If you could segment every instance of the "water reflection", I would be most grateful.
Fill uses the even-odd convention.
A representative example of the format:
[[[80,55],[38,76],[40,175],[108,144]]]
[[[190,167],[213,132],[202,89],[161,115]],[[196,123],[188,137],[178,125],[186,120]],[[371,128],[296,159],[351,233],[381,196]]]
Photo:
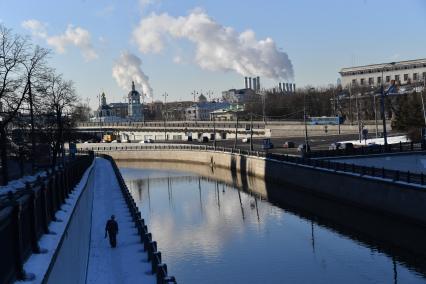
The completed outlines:
[[[382,217],[373,217],[367,213],[312,196],[297,190],[288,190],[282,187],[273,189],[272,185],[259,185],[259,181],[233,176],[223,182],[224,175],[217,170],[206,176],[169,170],[128,168],[129,164],[119,163],[125,179],[162,252],[171,274],[176,276],[181,283],[351,283],[425,283],[425,260],[423,247],[413,242],[421,243],[425,230],[404,225],[403,227],[387,224]],[[402,247],[391,245],[392,238],[401,239]],[[385,238],[386,233],[392,235]]]

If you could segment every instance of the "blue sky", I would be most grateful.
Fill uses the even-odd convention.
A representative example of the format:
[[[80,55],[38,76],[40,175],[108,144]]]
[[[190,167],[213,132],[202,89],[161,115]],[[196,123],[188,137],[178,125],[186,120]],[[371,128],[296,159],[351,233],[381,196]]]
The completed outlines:
[[[186,17],[195,11],[201,11],[219,25],[233,28],[238,35],[248,29],[255,33],[256,42],[271,37],[279,51],[286,53],[294,68],[294,81],[299,86],[311,85],[324,86],[336,82],[340,68],[349,66],[426,57],[426,0],[352,0],[340,1],[334,0],[320,1],[306,0],[292,1],[288,0],[264,1],[257,0],[233,1],[228,0],[202,1],[153,0],[113,1],[102,0],[70,1],[36,0],[8,1],[0,0],[0,22],[17,33],[31,35],[31,30],[23,27],[22,23],[31,19],[43,23],[47,36],[32,36],[35,43],[52,49],[51,64],[68,79],[75,81],[79,96],[83,99],[89,98],[93,107],[97,101],[96,95],[105,90],[109,101],[121,101],[127,92],[117,78],[112,76],[112,69],[120,60],[120,54],[126,51],[142,60],[141,68],[153,90],[154,99],[161,99],[164,92],[169,94],[168,100],[190,100],[192,90],[212,91],[217,98],[224,89],[243,87],[243,76],[235,70],[201,68],[204,58],[196,61],[196,48],[191,35],[175,36],[166,35],[163,48],[159,53],[142,52],[132,32],[139,27],[141,20],[165,13],[174,21],[179,17]],[[89,34],[90,45],[80,45],[67,42],[54,44],[46,39],[64,34],[70,24],[75,28],[81,28]],[[271,86],[279,80],[261,76],[262,87]],[[82,50],[93,52],[85,55]],[[62,54],[57,51],[63,46]],[[125,64],[121,70],[127,71]]]

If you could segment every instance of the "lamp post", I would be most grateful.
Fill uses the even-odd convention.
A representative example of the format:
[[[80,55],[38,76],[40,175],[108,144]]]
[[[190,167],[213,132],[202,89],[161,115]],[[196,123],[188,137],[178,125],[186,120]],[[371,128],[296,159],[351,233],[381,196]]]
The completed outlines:
[[[381,113],[383,125],[383,131],[384,145],[384,149],[386,150],[388,145],[387,138],[386,122],[385,107],[385,100],[384,81],[383,79],[384,75],[384,71],[387,66],[391,65],[391,66],[395,65],[395,62],[391,62],[391,63],[386,64],[382,67],[381,74]]]
[[[303,112],[304,118],[305,138],[305,151],[309,151],[309,147],[308,134],[306,116],[306,93],[304,92],[303,104],[304,104]],[[311,88],[307,90],[309,92],[315,88]]]
[[[168,94],[166,92],[163,94],[165,106],[164,119],[164,127],[165,141],[168,140],[167,137],[167,130],[166,126],[167,118],[167,98]]]

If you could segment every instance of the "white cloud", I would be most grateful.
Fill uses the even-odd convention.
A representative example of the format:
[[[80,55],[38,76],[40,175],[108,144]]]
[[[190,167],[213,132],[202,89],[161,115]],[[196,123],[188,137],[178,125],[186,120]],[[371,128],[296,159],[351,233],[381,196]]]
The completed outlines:
[[[199,9],[194,9],[187,17],[173,17],[165,13],[159,15],[154,13],[148,17],[141,20],[138,26],[133,32],[133,38],[137,44],[139,49],[143,53],[159,53],[164,49],[167,38],[186,39],[194,43],[196,48],[195,60],[200,67],[209,70],[234,71],[244,76],[263,76],[268,78],[279,79],[292,80],[294,75],[292,64],[286,53],[278,49],[275,43],[270,37],[262,40],[257,40],[255,33],[251,30],[247,30],[241,33],[236,32],[233,28],[224,26],[216,22],[203,11]]]
[[[36,20],[32,19],[24,21],[21,25],[24,28],[31,31],[32,35],[37,37],[46,38],[47,36],[47,25]]]
[[[174,57],[173,60],[174,63],[179,64],[183,63],[183,61],[182,57],[181,57],[178,55]]]
[[[69,25],[64,33],[59,35],[51,36],[48,35],[46,27],[47,25],[36,20],[31,19],[23,22],[22,25],[25,28],[31,31],[32,35],[43,39],[59,53],[65,53],[69,45],[74,46],[80,49],[83,56],[87,61],[92,60],[98,58],[98,55],[94,49],[91,41],[91,37],[90,33],[86,29],[79,27],[74,27],[73,25]]]
[[[143,92],[141,93],[147,97],[152,97],[153,91],[149,83],[149,78],[144,73],[141,68],[142,62],[140,58],[135,55],[125,51],[120,56],[113,67],[112,71],[112,75],[115,80],[120,87],[124,90],[129,91],[131,86],[131,82],[134,81],[136,89]]]

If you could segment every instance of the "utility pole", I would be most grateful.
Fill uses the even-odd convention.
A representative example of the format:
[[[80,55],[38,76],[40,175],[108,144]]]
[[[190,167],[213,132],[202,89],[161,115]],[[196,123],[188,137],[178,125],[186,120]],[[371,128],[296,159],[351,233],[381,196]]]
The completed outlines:
[[[253,151],[254,150],[253,145],[253,115],[251,112],[250,117],[251,122],[250,131],[250,151]]]
[[[378,137],[378,129],[377,112],[376,99],[376,95],[374,92],[373,97],[373,101],[374,111],[375,127],[375,133],[377,139]]]
[[[214,131],[213,135],[214,141],[213,146],[214,144],[214,150],[216,150],[216,145],[217,147],[216,140],[216,133],[215,122],[215,118],[213,114],[213,133]]]
[[[239,117],[238,119],[238,113],[237,116],[235,130],[235,138],[234,145],[234,149],[236,149],[237,145],[237,141],[238,137],[237,139],[238,133],[238,121]]]
[[[306,95],[304,92],[304,107],[303,112],[304,120],[305,136],[305,151],[308,151],[309,147],[308,135],[307,124],[306,117],[307,119],[306,110]],[[309,93],[309,90],[308,91]]]
[[[168,94],[166,92],[162,95],[164,96],[165,109],[164,116],[164,129],[165,141],[168,140],[167,137],[167,128],[166,124],[167,120],[167,98]]]
[[[360,116],[359,109],[358,98],[359,94],[357,94],[355,95],[356,103],[357,119],[358,128],[359,140],[360,144],[362,142],[361,129]]]

